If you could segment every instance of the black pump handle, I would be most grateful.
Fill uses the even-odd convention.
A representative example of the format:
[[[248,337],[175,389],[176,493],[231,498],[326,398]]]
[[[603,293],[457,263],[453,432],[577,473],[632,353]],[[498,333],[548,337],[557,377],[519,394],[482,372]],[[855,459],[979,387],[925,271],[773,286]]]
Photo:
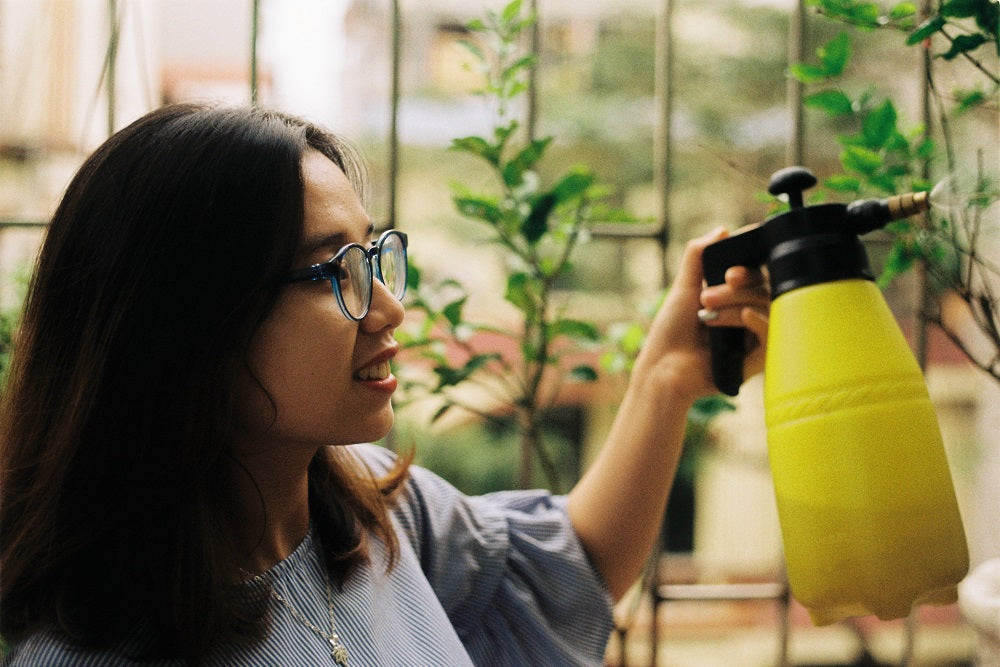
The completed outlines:
[[[763,227],[757,226],[707,246],[703,251],[702,264],[706,283],[711,286],[724,283],[727,269],[732,266],[760,267],[765,263],[768,251]],[[743,364],[747,354],[747,331],[741,327],[718,326],[709,328],[709,340],[713,383],[723,393],[730,396],[736,396],[743,381]]]
[[[774,172],[769,182],[768,192],[776,196],[782,194],[787,195],[790,207],[794,209],[803,207],[803,199],[802,192],[816,185],[818,181],[815,176],[809,169],[799,166],[790,166]]]
[[[743,364],[747,355],[746,344],[746,332],[743,328],[718,326],[710,328],[709,333],[713,382],[719,391],[729,396],[737,396],[744,380],[743,373]]]

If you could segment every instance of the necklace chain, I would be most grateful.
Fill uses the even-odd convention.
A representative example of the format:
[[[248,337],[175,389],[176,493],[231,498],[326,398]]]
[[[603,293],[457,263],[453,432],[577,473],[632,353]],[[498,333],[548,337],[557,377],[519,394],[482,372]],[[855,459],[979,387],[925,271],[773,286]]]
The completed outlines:
[[[347,649],[341,641],[335,629],[335,619],[333,607],[333,601],[332,586],[328,575],[324,570],[326,596],[330,626],[329,633],[316,626],[291,605],[289,601],[276,590],[272,584],[271,591],[274,598],[289,611],[294,619],[328,643],[330,647],[330,657],[341,667],[347,667],[349,655]],[[257,574],[254,578],[259,582],[263,582],[263,578]]]

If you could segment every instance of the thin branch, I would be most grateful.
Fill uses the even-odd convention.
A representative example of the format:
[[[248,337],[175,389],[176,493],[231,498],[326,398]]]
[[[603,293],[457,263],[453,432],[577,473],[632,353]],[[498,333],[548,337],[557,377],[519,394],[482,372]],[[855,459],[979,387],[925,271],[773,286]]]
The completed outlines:
[[[988,70],[981,62],[966,51],[962,51],[961,54],[965,60],[971,64],[995,84],[1000,84],[1000,78],[994,73]],[[953,45],[956,40],[942,28],[938,31],[942,35]]]

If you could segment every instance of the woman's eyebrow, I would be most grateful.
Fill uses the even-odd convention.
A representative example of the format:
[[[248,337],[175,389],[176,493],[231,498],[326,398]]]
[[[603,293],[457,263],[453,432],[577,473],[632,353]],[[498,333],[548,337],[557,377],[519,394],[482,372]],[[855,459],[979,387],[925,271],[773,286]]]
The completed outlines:
[[[321,250],[328,249],[333,253],[337,251],[348,243],[346,236],[342,231],[329,234],[305,239],[302,244],[300,250],[301,257],[310,257]]]
[[[300,251],[303,257],[308,257],[321,250],[329,250],[331,254],[338,251],[350,242],[346,233],[341,231],[305,239],[301,247]],[[366,238],[370,239],[374,234],[375,227],[373,223],[369,223],[365,233]]]

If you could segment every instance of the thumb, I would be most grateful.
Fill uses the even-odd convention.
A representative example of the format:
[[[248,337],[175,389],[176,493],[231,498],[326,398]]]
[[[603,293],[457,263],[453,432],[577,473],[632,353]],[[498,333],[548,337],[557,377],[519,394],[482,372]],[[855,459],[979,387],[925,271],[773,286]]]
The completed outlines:
[[[690,240],[686,246],[680,264],[677,275],[674,282],[680,287],[685,287],[696,290],[700,290],[703,282],[703,272],[701,261],[704,249],[709,245],[725,238],[729,235],[726,229],[722,227],[718,227],[708,233]]]

